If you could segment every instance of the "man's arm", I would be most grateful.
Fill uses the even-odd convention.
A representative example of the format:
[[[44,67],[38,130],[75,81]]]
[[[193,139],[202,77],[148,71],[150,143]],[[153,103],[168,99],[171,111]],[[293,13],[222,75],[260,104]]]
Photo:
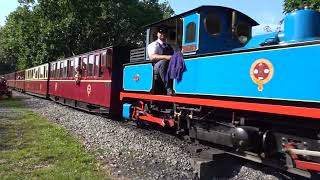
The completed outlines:
[[[171,55],[165,55],[153,54],[149,54],[149,59],[152,61],[166,60],[170,60],[171,59]]]
[[[169,55],[163,55],[157,54],[156,48],[156,44],[154,43],[152,43],[148,45],[147,49],[149,57],[149,60],[152,61],[166,60],[170,60],[171,58],[171,56]]]

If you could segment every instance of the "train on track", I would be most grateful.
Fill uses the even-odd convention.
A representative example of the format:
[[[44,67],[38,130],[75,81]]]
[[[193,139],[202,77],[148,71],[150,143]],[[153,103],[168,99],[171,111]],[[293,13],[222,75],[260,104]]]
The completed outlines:
[[[318,177],[320,170],[320,80],[318,80],[320,63],[320,12],[307,9],[298,10],[286,15],[282,31],[252,37],[252,27],[259,25],[255,20],[234,9],[217,6],[202,6],[173,17],[146,26],[146,46],[155,40],[156,29],[161,26],[167,26],[168,43],[183,53],[185,68],[181,79],[173,79],[172,84],[174,90],[172,95],[165,94],[164,86],[154,72],[154,62],[150,61],[146,48],[130,50],[125,47],[109,47],[44,64],[39,66],[5,75],[9,86],[19,91],[45,97],[70,106],[98,113],[108,113],[112,116],[139,123],[151,123],[175,130],[177,134],[189,136],[191,139],[206,143],[213,147],[222,149],[233,155],[272,166],[306,177]]]

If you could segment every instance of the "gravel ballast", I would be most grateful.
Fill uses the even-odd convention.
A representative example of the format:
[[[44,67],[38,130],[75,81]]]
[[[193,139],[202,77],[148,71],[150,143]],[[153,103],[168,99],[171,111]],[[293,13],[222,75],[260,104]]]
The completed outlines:
[[[97,158],[101,164],[115,179],[196,179],[191,166],[190,162],[193,152],[190,152],[190,145],[186,142],[172,135],[164,133],[154,129],[142,129],[122,121],[116,121],[81,111],[46,100],[15,92],[14,97],[18,96],[23,97],[23,101],[31,110],[40,114],[46,117],[51,121],[56,123],[64,127],[79,138],[83,143],[87,149],[96,153]],[[259,166],[253,163],[247,162],[244,166],[240,165],[237,170],[230,174],[228,178],[222,179],[256,179],[265,180],[288,179],[293,179],[285,176],[271,168]]]

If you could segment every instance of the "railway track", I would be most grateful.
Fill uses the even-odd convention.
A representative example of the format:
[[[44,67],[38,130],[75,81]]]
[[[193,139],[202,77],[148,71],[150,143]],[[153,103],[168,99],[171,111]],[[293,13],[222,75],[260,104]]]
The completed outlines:
[[[234,180],[243,179],[258,179],[265,180],[288,179],[303,179],[303,178],[286,173],[258,164],[240,159],[231,158],[230,156],[220,156],[213,161],[209,160],[211,149],[205,146],[197,144],[191,144],[169,133],[165,133],[153,128],[138,128],[122,121],[116,121],[103,117],[81,111],[61,105],[55,103],[51,101],[20,93],[14,92],[14,97],[21,98],[28,108],[48,118],[49,120],[62,126],[77,136],[84,145],[86,149],[94,152],[102,167],[108,169],[115,179],[197,179],[201,176],[201,179],[226,179]]]

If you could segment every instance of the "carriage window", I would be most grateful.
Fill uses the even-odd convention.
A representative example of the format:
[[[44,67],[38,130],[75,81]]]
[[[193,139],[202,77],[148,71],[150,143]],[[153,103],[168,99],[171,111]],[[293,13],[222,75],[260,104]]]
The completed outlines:
[[[48,76],[48,66],[45,66],[45,77],[47,80]]]
[[[210,13],[205,17],[204,22],[205,28],[207,32],[211,35],[218,35],[222,30],[222,23],[220,18],[216,14]]]
[[[106,56],[106,52],[103,52],[101,56],[100,71],[99,75],[100,74],[101,77],[104,73],[105,66]]]
[[[54,63],[54,68],[53,72],[54,70],[53,77],[57,77],[56,73],[57,75],[57,63]]]
[[[53,77],[54,69],[53,64],[53,63],[49,65],[51,65],[50,68],[50,77]]]
[[[239,39],[240,42],[242,43],[246,43],[251,37],[251,25],[250,27],[247,23],[241,22],[240,22],[237,27],[237,35]]]
[[[44,66],[44,69],[43,78],[46,78],[47,74],[47,66]]]
[[[85,58],[82,58],[82,73],[85,77],[87,73],[87,65],[88,61],[87,63],[88,58],[87,57],[83,57]]]
[[[187,43],[191,43],[195,41],[196,35],[196,24],[193,22],[191,22],[187,25],[186,30],[186,38],[185,42]]]
[[[41,78],[45,78],[45,73],[46,75],[45,70],[46,72],[46,67],[44,65],[41,69]]]
[[[64,71],[64,63],[62,62],[60,62],[60,70],[59,77],[63,77]]]
[[[69,62],[70,64],[69,73],[69,77],[73,77],[74,75],[74,66],[75,68],[74,64],[74,60],[70,60]]]
[[[81,58],[77,57],[75,59],[74,69],[76,73],[77,71],[77,70],[80,64],[80,59]]]
[[[42,70],[41,72],[42,68],[40,67],[39,67],[36,69],[37,73],[36,79],[37,77],[37,79],[41,78],[42,72],[41,74]]]
[[[94,55],[90,55],[89,57],[88,68],[88,76],[93,76],[93,72],[94,62]]]
[[[53,62],[50,67],[50,77],[53,77],[53,70],[54,72]]]
[[[55,76],[57,79],[59,76],[60,67],[59,63],[56,63]]]
[[[99,55],[95,55],[95,64],[94,71],[94,75],[98,77],[99,75],[99,65],[100,61],[99,63],[100,59],[100,56]]]
[[[38,71],[39,70],[35,69],[35,79],[39,78],[38,77]]]
[[[66,61],[67,67],[67,73],[66,77],[70,77],[70,60],[68,60]]]
[[[41,68],[40,78],[44,78],[45,76],[45,67],[44,66],[42,67]]]
[[[42,79],[44,76],[44,70],[43,66],[41,67],[39,67],[39,79]]]
[[[68,71],[68,61],[67,60],[63,62],[64,66],[64,70],[63,77],[67,77]]]

